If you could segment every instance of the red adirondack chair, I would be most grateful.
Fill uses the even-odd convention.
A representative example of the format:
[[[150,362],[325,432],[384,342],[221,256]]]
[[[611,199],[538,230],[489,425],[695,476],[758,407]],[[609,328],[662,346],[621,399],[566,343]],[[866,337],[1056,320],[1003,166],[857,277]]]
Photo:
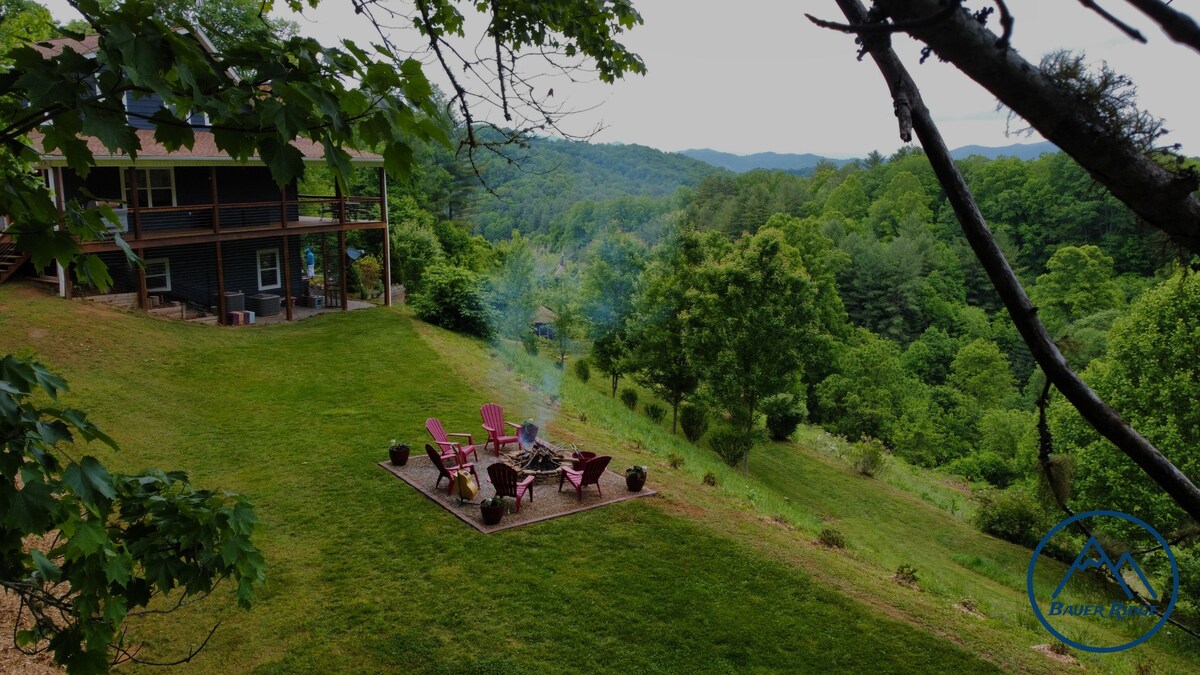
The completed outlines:
[[[474,454],[477,461],[478,455],[471,434],[445,432],[442,423],[436,418],[427,418],[426,427],[440,450],[440,454],[443,459],[457,455],[455,463],[465,463],[467,454]],[[467,445],[449,440],[450,436],[457,437],[467,438]]]
[[[483,428],[487,431],[489,441],[492,445],[498,457],[502,446],[519,442],[517,434],[503,435],[505,425],[519,431],[521,425],[503,421],[503,409],[498,405],[491,402],[481,407],[480,411],[483,419]]]
[[[584,462],[582,470],[576,470],[564,467],[561,469],[559,491],[561,492],[564,482],[569,482],[576,489],[578,499],[582,500],[582,488],[594,484],[602,498],[602,492],[599,481],[611,460],[611,456],[601,456]]]
[[[493,484],[497,496],[513,497],[516,501],[516,513],[519,513],[521,502],[527,491],[532,502],[533,498],[532,486],[536,477],[531,475],[521,480],[519,473],[509,465],[498,462],[488,466],[489,481]]]
[[[441,454],[430,444],[426,444],[426,450],[434,467],[438,469],[439,473],[438,479],[435,483],[435,490],[440,486],[440,481],[444,478],[449,481],[448,488],[448,494],[452,489],[457,475],[462,471],[467,471],[476,477],[477,483],[479,479],[473,463],[460,463],[454,466],[447,466]]]
[[[596,454],[592,452],[582,451],[573,451],[571,455],[572,459],[572,468],[578,471],[582,470],[588,461],[595,459]]]

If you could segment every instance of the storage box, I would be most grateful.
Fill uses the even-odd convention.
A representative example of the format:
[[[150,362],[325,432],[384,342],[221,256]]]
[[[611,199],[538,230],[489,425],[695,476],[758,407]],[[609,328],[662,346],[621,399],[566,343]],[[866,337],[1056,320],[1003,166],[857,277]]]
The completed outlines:
[[[227,325],[234,326],[247,325],[250,321],[251,313],[246,311],[233,311],[227,313]]]
[[[256,324],[256,313],[252,311],[248,311],[244,313],[247,315],[247,324]]]

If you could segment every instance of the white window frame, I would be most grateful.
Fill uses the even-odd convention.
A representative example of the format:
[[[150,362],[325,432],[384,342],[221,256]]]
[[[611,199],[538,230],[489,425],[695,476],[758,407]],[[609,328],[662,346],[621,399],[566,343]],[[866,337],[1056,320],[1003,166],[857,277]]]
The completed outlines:
[[[144,269],[148,272],[146,273],[147,283],[147,292],[170,292],[172,289],[170,265],[170,260],[166,257],[160,258],[149,258],[144,260]],[[149,275],[149,265],[162,263],[164,267],[164,273],[161,275]],[[165,285],[159,286],[151,286],[150,281],[151,276],[165,276]]]
[[[282,289],[282,259],[279,248],[266,248],[260,249],[256,252],[256,268],[258,280],[258,289],[263,290]],[[264,271],[270,269],[275,270],[276,283],[271,285],[264,285],[262,276]],[[268,254],[275,255],[275,268],[263,268],[263,258],[264,254]]]
[[[174,167],[132,167],[132,170],[137,171],[143,175],[138,176],[139,208],[148,208],[172,206],[177,206],[177,186],[175,178]],[[149,171],[167,171],[170,177],[171,204],[154,204],[152,190],[161,190],[165,188],[152,188],[150,184]],[[123,199],[128,196],[127,173],[126,169],[131,167],[122,167],[119,172],[120,178],[120,191]],[[143,195],[146,201],[142,202]]]

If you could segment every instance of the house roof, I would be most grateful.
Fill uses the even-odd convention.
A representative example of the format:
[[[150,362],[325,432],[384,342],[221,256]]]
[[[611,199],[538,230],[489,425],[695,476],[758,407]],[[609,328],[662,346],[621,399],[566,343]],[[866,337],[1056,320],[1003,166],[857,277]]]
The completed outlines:
[[[534,315],[533,322],[535,324],[546,324],[556,322],[558,318],[557,314],[543,305],[540,305],[537,309]]]
[[[99,47],[99,35],[86,35],[82,41],[67,37],[50,39],[33,43],[29,45],[47,58],[56,56],[68,50],[84,55],[96,52]]]
[[[84,137],[95,158],[97,166],[156,166],[205,165],[232,163],[237,164],[257,163],[257,159],[244,162],[239,162],[217,148],[213,135],[210,131],[195,130],[195,140],[192,148],[183,147],[171,153],[154,139],[154,130],[140,129],[136,131],[141,146],[135,161],[124,153],[112,153],[96,137]],[[324,149],[322,145],[306,138],[298,138],[290,144],[299,149],[306,163],[324,162]],[[49,153],[42,151],[41,134],[34,133],[29,136],[35,150],[40,153],[43,164],[50,166],[66,166],[67,162],[59,150]],[[383,160],[380,155],[346,148],[353,164],[360,166],[383,166]]]

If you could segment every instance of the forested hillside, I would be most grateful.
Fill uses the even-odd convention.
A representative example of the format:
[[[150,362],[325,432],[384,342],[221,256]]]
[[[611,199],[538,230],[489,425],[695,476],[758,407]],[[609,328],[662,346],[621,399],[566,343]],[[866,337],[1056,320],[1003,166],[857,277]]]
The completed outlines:
[[[691,186],[720,170],[700,161],[638,145],[593,144],[551,139],[531,138],[526,149],[513,145],[503,147],[500,153],[478,152],[477,163],[482,179],[495,195],[479,190],[471,204],[468,218],[478,232],[491,240],[507,238],[515,228],[526,234],[544,234],[557,240],[571,227],[564,220],[632,222],[644,223],[661,213],[661,207],[639,198],[671,196],[681,186]],[[572,210],[594,210],[597,202],[609,202],[605,206],[584,215],[565,215]]]
[[[430,234],[429,255],[395,250],[397,267],[416,288],[418,315],[459,330],[523,340],[538,349],[527,328],[538,304],[556,312],[555,358],[587,352],[580,371],[599,371],[613,396],[632,383],[653,394],[645,411],[706,444],[732,464],[750,462],[759,433],[785,439],[802,419],[853,441],[869,467],[889,456],[965,478],[981,503],[979,528],[1027,545],[1061,516],[1041,479],[1035,405],[1044,380],[967,244],[922,151],[905,149],[887,158],[877,155],[840,167],[822,163],[809,177],[766,171],[710,173],[668,195],[668,181],[653,181],[661,196],[621,194],[619,185],[597,187],[593,162],[580,178],[565,165],[554,176],[508,181],[523,201],[479,210],[459,226],[496,237],[494,214],[505,213],[519,235],[492,245],[477,237],[466,260],[455,241]],[[1200,377],[1180,352],[1171,354],[1171,370],[1137,351],[1162,339],[1194,346],[1180,336],[1200,330],[1197,279],[1159,239],[1140,231],[1136,217],[1063,153],[1031,159],[970,157],[958,161],[985,216],[1067,358],[1187,472],[1200,462],[1184,440],[1200,423],[1200,414],[1185,384],[1156,391],[1131,384],[1145,378]],[[1121,508],[1133,514],[1156,508],[1158,522],[1184,527],[1187,519],[1113,448],[1099,440],[1062,399],[1050,401],[1053,458],[1076,509],[1113,506],[1103,487],[1117,474],[1128,487]],[[591,200],[573,201],[570,191],[544,188],[554,180],[565,186],[592,185]],[[627,177],[648,170],[646,163],[621,169],[603,163],[605,173]],[[646,149],[606,148],[670,163]],[[698,175],[687,164],[670,179]],[[639,395],[632,390],[621,394],[636,408]],[[580,146],[543,144],[565,153]],[[516,212],[544,214],[526,222]],[[1194,560],[1183,545],[1180,560]]]

